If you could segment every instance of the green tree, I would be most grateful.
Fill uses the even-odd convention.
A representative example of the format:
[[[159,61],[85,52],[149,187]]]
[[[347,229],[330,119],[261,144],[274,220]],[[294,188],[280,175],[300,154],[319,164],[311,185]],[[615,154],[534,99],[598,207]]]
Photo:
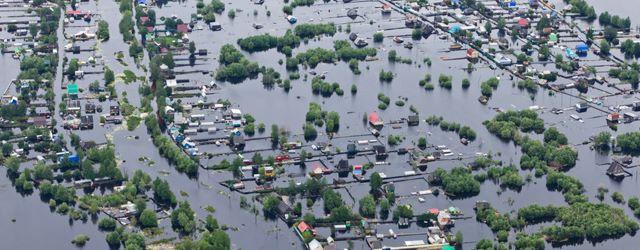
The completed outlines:
[[[382,179],[379,173],[377,172],[375,172],[371,175],[370,180],[370,189],[372,193],[377,193],[381,187],[382,185]]]
[[[7,169],[7,174],[11,176],[15,177],[19,174],[19,170],[21,162],[19,158],[12,156],[5,160],[5,165]]]
[[[139,221],[140,223],[141,228],[153,228],[158,226],[158,224],[156,214],[153,210],[149,209],[145,209],[140,215]]]
[[[332,189],[327,189],[323,194],[324,208],[325,212],[327,212],[331,211],[336,208],[343,205],[344,203],[340,194],[336,192]]]
[[[108,245],[112,248],[117,249],[120,247],[121,241],[121,237],[119,233],[115,232],[110,232],[106,234],[106,241]]]
[[[193,210],[190,207],[189,203],[185,201],[186,202],[180,202],[178,208],[173,211],[171,215],[171,224],[174,231],[178,232],[183,235],[190,235],[194,233],[196,229],[195,214]]]
[[[211,215],[209,213],[205,219],[205,228],[210,232],[212,232],[218,229],[219,228],[217,220]]]
[[[113,71],[109,68],[105,68],[104,75],[105,84],[109,84],[115,81],[115,75]]]
[[[605,56],[610,54],[610,44],[606,40],[602,40],[600,43],[600,50],[603,56],[604,54]]]
[[[265,215],[265,217],[270,218],[276,218],[278,214],[278,205],[280,204],[280,200],[276,197],[271,195],[265,198],[263,202],[263,211]]]
[[[362,198],[359,202],[359,213],[364,217],[371,218],[375,218],[376,208],[376,206],[374,198],[372,195],[366,195],[366,196]]]

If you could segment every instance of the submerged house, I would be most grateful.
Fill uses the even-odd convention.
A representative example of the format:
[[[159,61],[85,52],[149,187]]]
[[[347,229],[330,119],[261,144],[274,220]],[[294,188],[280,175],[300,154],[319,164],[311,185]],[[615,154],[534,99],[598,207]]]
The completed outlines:
[[[295,216],[293,209],[286,203],[284,201],[280,200],[278,205],[277,208],[278,214],[283,220],[288,221],[297,217],[298,216]]]
[[[338,162],[338,163],[336,167],[338,174],[341,177],[346,177],[351,169],[350,168],[348,160],[342,159]]]
[[[94,126],[94,122],[93,115],[84,115],[80,117],[80,129],[93,129]]]
[[[585,102],[582,102],[575,104],[575,108],[576,112],[583,113],[581,112],[586,112],[588,107],[588,104]]]
[[[353,143],[351,143],[347,145],[347,156],[351,158],[356,155],[358,151],[357,150],[356,145]]]
[[[375,111],[371,113],[370,114],[368,117],[368,121],[371,126],[375,128],[379,128],[383,127],[384,124],[382,120]]]
[[[379,160],[385,159],[388,155],[385,146],[381,145],[374,145],[373,148],[374,151],[376,156],[376,159]]]
[[[625,169],[624,164],[623,164],[616,160],[614,160],[610,165],[607,170],[606,173],[609,177],[616,179],[623,179],[624,177],[631,176],[631,174]]]
[[[74,113],[79,114],[81,110],[81,105],[79,100],[67,100],[67,113]]]
[[[222,27],[220,23],[216,22],[211,22],[209,25],[209,29],[213,31],[218,31],[222,29]]]
[[[240,131],[236,131],[232,133],[231,134],[230,139],[231,145],[235,148],[233,149],[239,150],[243,149],[245,145],[245,139],[241,132]]]
[[[407,121],[409,126],[418,126],[419,124],[419,115],[415,114],[417,115],[412,115],[408,116],[408,120]]]
[[[411,161],[411,165],[415,168],[417,168],[423,171],[427,169],[428,163],[430,160],[429,158],[422,155],[416,155],[412,154],[411,156],[412,160]]]

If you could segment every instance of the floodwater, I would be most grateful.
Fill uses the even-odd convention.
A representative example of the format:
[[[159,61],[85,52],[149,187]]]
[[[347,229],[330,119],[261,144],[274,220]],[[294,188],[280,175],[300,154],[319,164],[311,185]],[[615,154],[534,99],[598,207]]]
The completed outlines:
[[[570,107],[580,100],[571,96],[559,94],[552,96],[540,89],[532,100],[529,94],[517,89],[507,76],[480,63],[472,74],[465,71],[467,61],[445,61],[440,58],[464,56],[464,52],[445,53],[451,43],[435,36],[415,42],[412,51],[392,42],[389,36],[379,45],[369,40],[371,46],[379,48],[378,56],[380,60],[360,63],[361,75],[354,75],[344,61],[334,65],[320,64],[313,71],[326,72],[326,82],[339,82],[346,95],[327,98],[312,95],[309,81],[293,80],[289,94],[277,87],[265,89],[259,79],[251,79],[239,84],[220,83],[221,89],[210,98],[227,99],[266,125],[276,124],[300,135],[309,103],[317,102],[327,111],[337,111],[341,118],[339,135],[367,134],[361,121],[363,112],[377,111],[385,121],[404,119],[411,113],[408,108],[411,104],[419,110],[421,119],[434,115],[475,128],[478,139],[467,147],[461,145],[456,134],[442,131],[423,122],[417,127],[394,129],[387,127],[382,131],[383,136],[404,135],[407,139],[398,147],[410,145],[424,135],[432,145],[447,145],[455,152],[471,157],[475,152],[500,153],[497,158],[505,162],[519,163],[520,149],[488,133],[481,123],[497,115],[494,109],[519,110],[535,105],[549,109]],[[167,180],[180,200],[188,200],[200,219],[208,214],[203,208],[210,205],[216,208],[215,216],[219,222],[237,230],[227,230],[236,249],[302,249],[302,245],[293,232],[281,221],[266,221],[261,214],[255,215],[239,207],[240,195],[223,188],[218,182],[232,178],[227,172],[201,170],[198,179],[191,179],[175,171],[158,153],[146,134],[146,129],[143,124],[133,132],[112,125],[105,127],[96,126],[95,130],[76,132],[83,138],[105,143],[105,134],[111,134],[123,172],[131,175],[138,169]],[[41,202],[37,193],[23,197],[16,192],[2,170],[0,182],[0,201],[4,207],[0,212],[0,239],[5,249],[64,249],[75,248],[70,242],[75,235],[82,233],[91,236],[85,249],[108,249],[103,235],[91,221],[69,223],[69,217],[50,212],[46,203]],[[207,61],[192,68],[212,70],[219,66],[216,58],[222,45],[250,35],[265,33],[281,35],[292,26],[281,17],[281,1],[268,1],[263,5],[254,5],[248,1],[226,1],[227,9],[242,9],[233,21],[224,14],[216,17],[223,27],[223,31],[195,30],[189,35],[198,48],[206,48],[209,52]],[[411,29],[392,29],[405,26],[398,12],[381,19],[376,1],[345,4],[319,1],[313,8],[299,7],[293,11],[301,23],[318,23],[333,22],[345,28],[351,22],[351,30],[368,38],[377,30],[385,29],[385,36],[410,35]],[[473,206],[476,200],[487,200],[501,212],[509,212],[531,204],[565,204],[560,193],[547,191],[544,179],[534,179],[519,192],[504,190],[489,181],[483,183],[479,196],[452,201],[444,196],[426,197],[426,204],[421,205],[414,201],[402,201],[418,207],[423,206],[442,208],[457,206],[468,215],[473,215]],[[597,187],[604,186],[630,197],[639,194],[638,171],[633,171],[634,176],[621,182],[612,181],[604,173],[606,168],[598,164],[609,162],[609,156],[591,151],[587,145],[578,145],[579,161],[568,173],[582,180],[589,197],[593,202]],[[586,122],[580,123],[569,118],[571,111],[558,115],[547,112],[541,114],[546,126],[554,126],[567,135],[571,144],[579,144],[595,133],[607,129],[602,112],[592,109],[581,115]],[[119,51],[127,51],[118,30],[119,13],[117,3],[109,0],[79,4],[83,7],[97,9],[109,23],[111,39],[100,46],[107,66],[117,72],[129,68],[139,75],[144,75],[127,56],[128,68],[115,61],[113,54]],[[462,231],[467,248],[472,248],[479,239],[494,237],[489,227],[472,219],[457,221],[453,231]],[[610,1],[587,0],[600,12],[606,10],[613,14],[631,16],[634,28],[640,21],[632,12],[640,6],[639,2],[622,0]],[[186,21],[195,10],[196,0],[182,3],[173,2],[155,10],[158,17],[175,15]],[[637,237],[627,236],[593,245],[589,243],[564,248],[632,249],[640,243]],[[284,74],[286,68],[276,62],[285,56],[271,50],[246,55],[249,60],[258,62],[261,66],[272,67]],[[502,76],[501,82],[487,106],[479,105],[480,83],[492,76]],[[436,86],[438,74],[453,75],[453,88],[448,90],[437,87],[429,92],[417,84],[428,72]],[[347,39],[348,33],[338,32],[335,36],[312,40],[293,50],[294,54],[315,47],[330,48],[334,40]],[[127,92],[130,103],[139,107],[138,84],[117,84],[118,93]],[[18,63],[7,54],[0,58],[0,66],[6,74],[16,76]],[[410,182],[399,186],[398,192],[406,194],[429,187],[425,182]],[[396,50],[399,56],[413,59],[413,64],[390,63],[385,59],[390,49]],[[394,71],[395,77],[391,83],[380,83],[377,76],[381,69]],[[617,96],[604,100],[605,105],[629,104],[636,99]],[[387,110],[377,110],[379,92],[392,98]],[[448,161],[429,165],[430,170],[440,167],[447,169],[464,164],[460,161]],[[346,9],[356,7],[365,18],[352,21],[345,16]],[[188,74],[179,77],[207,83],[213,79],[210,75]],[[352,186],[350,191],[357,198],[367,193],[368,185]],[[614,135],[638,129],[637,122],[620,126]],[[470,89],[464,90],[460,87],[463,78],[468,78],[472,83]],[[156,163],[153,167],[137,160],[144,155]],[[623,208],[629,216],[634,216],[626,206],[615,204],[608,197],[605,202]],[[397,107],[393,103],[401,97],[407,99],[405,107]],[[375,171],[393,172],[392,166],[376,166]],[[388,162],[403,162],[403,157],[392,154]],[[266,27],[257,31],[251,27],[251,23],[261,23]],[[358,92],[352,96],[349,92],[351,84],[357,84]],[[434,62],[430,68],[421,61],[428,57]],[[300,75],[310,74],[311,69],[301,69]],[[424,230],[413,225],[407,232]],[[363,242],[354,242],[357,249],[363,247]],[[312,211],[321,211],[318,202]],[[267,8],[273,13],[269,18],[265,13]],[[55,88],[57,99],[61,95],[59,88]],[[2,81],[1,89],[6,88],[7,81]],[[83,83],[85,89],[93,78]],[[346,247],[346,242],[341,242],[338,247]],[[181,191],[188,193],[186,197],[180,196]],[[253,10],[258,10],[258,16],[253,16]],[[532,173],[521,170],[523,176]],[[327,140],[321,135],[317,141]],[[358,201],[347,201],[349,205]]]

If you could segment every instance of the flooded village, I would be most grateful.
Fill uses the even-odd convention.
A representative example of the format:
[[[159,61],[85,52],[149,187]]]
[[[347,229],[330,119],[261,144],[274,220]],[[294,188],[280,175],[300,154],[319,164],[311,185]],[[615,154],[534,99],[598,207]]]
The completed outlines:
[[[556,0],[187,0],[183,1],[143,0],[4,1],[0,1],[0,64],[3,74],[0,116],[2,160],[0,226],[3,249],[548,249],[635,249],[640,213],[638,158],[640,146],[638,85],[640,81],[640,22],[632,13],[640,4],[632,1]]]

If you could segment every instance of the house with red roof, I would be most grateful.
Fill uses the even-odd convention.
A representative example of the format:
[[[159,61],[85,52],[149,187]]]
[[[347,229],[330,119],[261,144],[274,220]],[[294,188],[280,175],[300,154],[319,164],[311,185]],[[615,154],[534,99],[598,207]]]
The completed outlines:
[[[368,115],[368,120],[371,126],[376,127],[381,127],[383,126],[383,122],[378,115],[377,112],[373,111],[375,112],[370,113],[369,117]]]
[[[316,230],[304,221],[301,221],[296,227],[296,228],[301,235],[302,236],[304,237],[306,235],[312,236],[316,234]]]

